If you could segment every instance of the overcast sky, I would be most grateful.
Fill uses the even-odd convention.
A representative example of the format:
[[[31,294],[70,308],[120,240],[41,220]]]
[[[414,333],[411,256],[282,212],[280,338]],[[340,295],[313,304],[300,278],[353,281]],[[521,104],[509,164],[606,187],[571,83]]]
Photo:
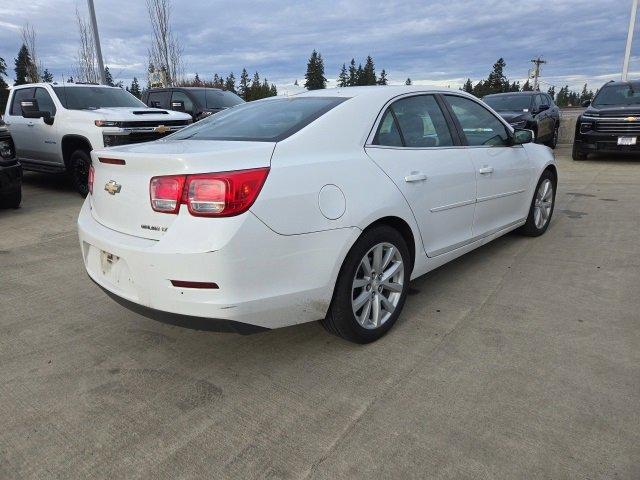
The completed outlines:
[[[566,84],[578,89],[586,80],[593,89],[610,79],[619,77],[626,37],[631,0],[552,0],[530,1],[475,0],[471,1],[389,0],[380,2],[361,0],[337,1],[257,1],[173,0],[173,28],[184,47],[186,71],[208,79],[216,72],[227,75],[231,70],[238,76],[242,68],[258,72],[282,88],[298,79],[302,82],[309,53],[315,48],[324,55],[327,78],[335,78],[342,64],[355,57],[357,63],[370,54],[374,58],[377,72],[385,68],[392,83],[403,82],[408,77],[421,83],[460,86],[468,76],[475,81],[486,76],[497,57],[505,57],[508,78],[524,81],[532,58],[541,54],[549,63],[543,67],[543,81],[560,86]],[[0,0],[0,55],[8,64],[10,85],[14,80],[13,61],[21,44],[20,27],[29,20],[38,33],[38,55],[59,82],[63,75],[73,75],[78,41],[74,10],[87,14],[86,1],[80,0]],[[146,84],[147,49],[150,44],[150,28],[144,0],[95,0],[104,58],[114,77],[128,84],[134,75]],[[634,44],[631,70],[640,74],[640,37]]]

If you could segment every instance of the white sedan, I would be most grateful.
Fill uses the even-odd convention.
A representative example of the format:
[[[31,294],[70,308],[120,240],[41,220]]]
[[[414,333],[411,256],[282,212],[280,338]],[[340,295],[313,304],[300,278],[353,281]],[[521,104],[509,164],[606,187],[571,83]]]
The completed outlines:
[[[398,321],[410,281],[514,229],[532,237],[545,233],[553,212],[558,177],[553,155],[549,148],[532,143],[530,130],[514,130],[486,105],[464,92],[415,86],[390,86],[318,90],[287,98],[271,98],[237,106],[156,142],[92,151],[91,189],[77,221],[84,263],[91,278],[119,302],[151,316],[170,316],[196,328],[225,321],[225,325],[276,328],[319,319],[329,331],[355,342],[366,343],[380,338]]]

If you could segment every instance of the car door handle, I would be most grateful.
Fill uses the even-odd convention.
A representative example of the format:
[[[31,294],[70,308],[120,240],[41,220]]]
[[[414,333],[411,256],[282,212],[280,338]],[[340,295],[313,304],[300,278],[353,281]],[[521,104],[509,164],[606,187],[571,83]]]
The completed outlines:
[[[493,173],[494,170],[493,167],[487,166],[481,167],[478,171],[480,174],[485,175]]]
[[[29,122],[26,124],[30,127],[33,127],[35,125],[34,122]]]
[[[427,176],[424,174],[417,172],[412,172],[411,174],[404,177],[405,181],[410,183],[411,182],[418,182],[427,180]]]

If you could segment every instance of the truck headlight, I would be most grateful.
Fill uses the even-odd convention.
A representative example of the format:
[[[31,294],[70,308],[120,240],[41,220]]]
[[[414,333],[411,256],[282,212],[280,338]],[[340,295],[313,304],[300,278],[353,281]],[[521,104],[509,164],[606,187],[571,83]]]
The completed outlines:
[[[118,127],[120,126],[120,122],[115,121],[99,120],[95,120],[94,123],[97,127]]]
[[[12,143],[9,141],[0,141],[0,156],[5,159],[8,159],[13,158],[14,154],[13,147]]]
[[[585,133],[592,130],[594,124],[591,122],[581,122],[580,125],[580,133]]]

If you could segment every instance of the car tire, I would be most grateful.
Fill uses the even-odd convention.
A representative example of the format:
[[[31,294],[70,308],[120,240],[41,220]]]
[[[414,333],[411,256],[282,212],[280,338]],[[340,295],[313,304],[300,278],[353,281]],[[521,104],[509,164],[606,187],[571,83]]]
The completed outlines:
[[[580,148],[574,140],[574,142],[572,150],[572,159],[575,161],[579,161],[586,160],[587,156],[587,154],[580,149]]]
[[[557,123],[554,127],[553,134],[552,138],[545,144],[550,148],[553,149],[557,148],[556,147],[558,142],[559,126]]]
[[[72,180],[74,187],[78,193],[84,197],[86,197],[88,193],[88,176],[91,160],[89,152],[82,149],[77,149],[70,155],[67,168]]]
[[[370,343],[380,338],[390,330],[399,317],[405,302],[410,278],[411,258],[406,242],[398,231],[388,225],[379,225],[364,231],[347,255],[338,276],[331,304],[325,318],[321,322],[328,331],[347,340],[361,344]]]
[[[556,189],[557,182],[554,173],[547,169],[541,176],[534,192],[526,222],[518,231],[525,236],[537,237],[545,233],[551,221],[555,205]]]
[[[21,186],[19,185],[13,191],[4,195],[0,199],[0,206],[5,206],[3,207],[17,209],[21,206],[22,198]]]

